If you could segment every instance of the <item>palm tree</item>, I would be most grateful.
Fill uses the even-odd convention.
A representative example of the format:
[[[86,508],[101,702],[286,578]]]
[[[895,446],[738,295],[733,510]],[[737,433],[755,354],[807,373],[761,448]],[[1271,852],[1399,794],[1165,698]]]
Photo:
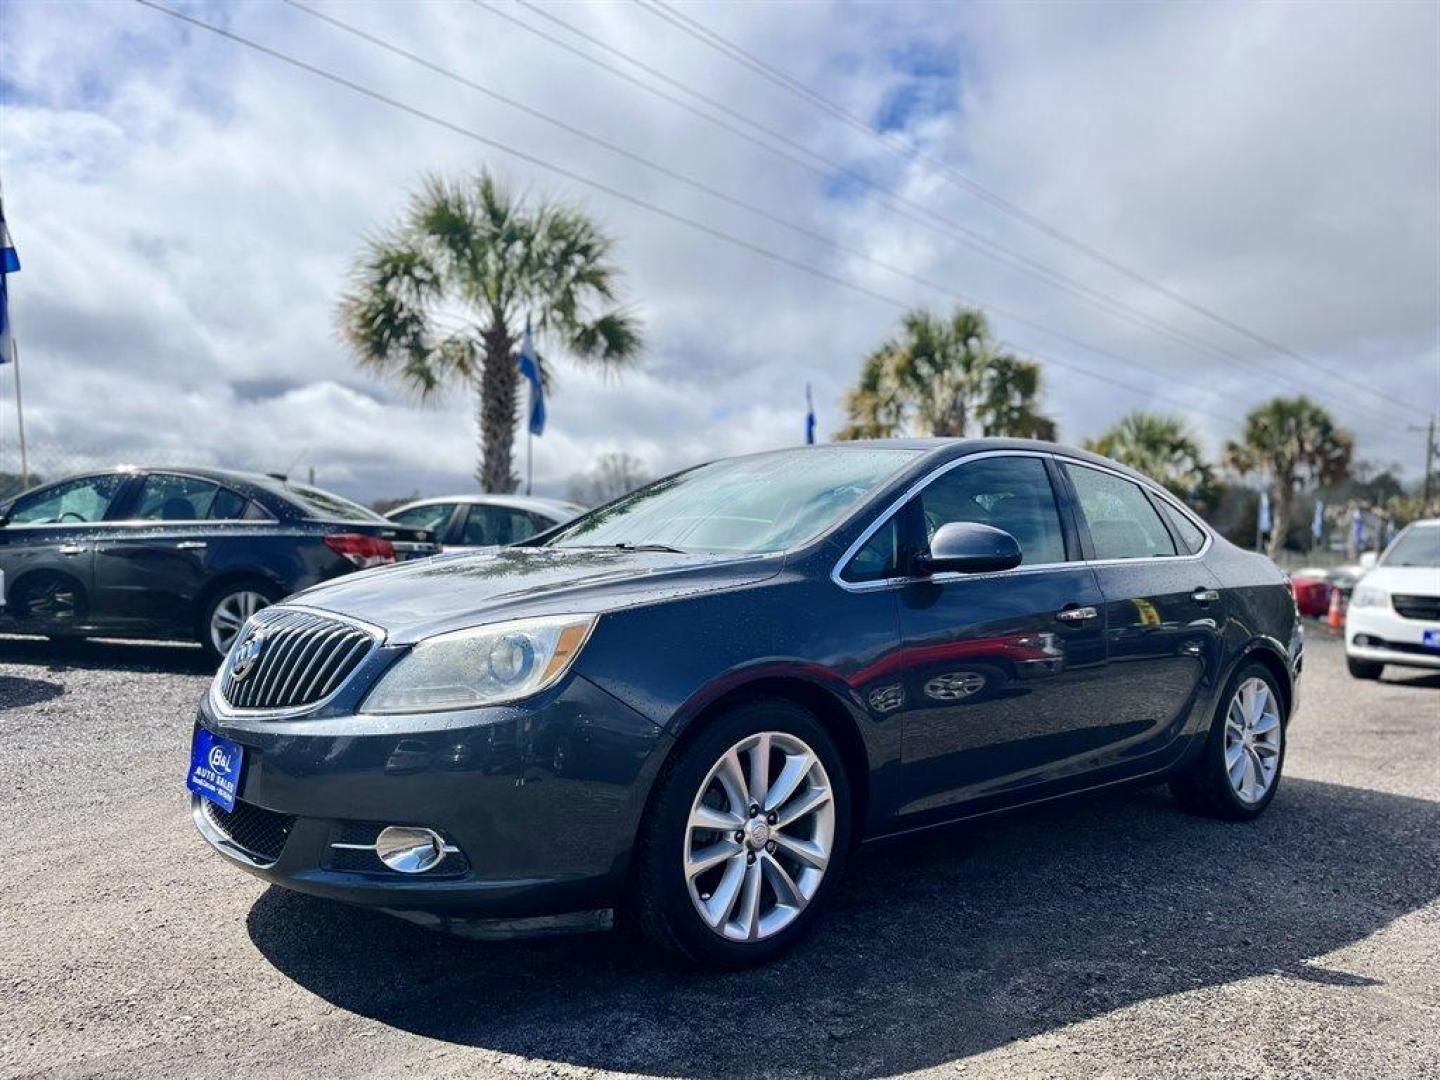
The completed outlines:
[[[1303,395],[1293,398],[1274,398],[1247,414],[1242,442],[1228,442],[1225,455],[1229,464],[1242,475],[1258,473],[1269,478],[1273,511],[1273,526],[1267,552],[1274,558],[1283,548],[1298,488],[1302,485],[1333,484],[1346,477],[1353,448],[1352,436],[1336,426],[1326,409]]]
[[[397,379],[424,400],[458,383],[475,393],[481,455],[476,477],[486,492],[507,492],[515,489],[512,454],[520,404],[517,354],[527,318],[540,345],[555,346],[580,362],[615,371],[634,363],[641,349],[641,329],[634,316],[615,305],[621,271],[611,258],[615,242],[581,211],[552,201],[533,204],[508,190],[485,170],[466,179],[427,178],[397,226],[369,240],[352,271],[353,284],[338,306],[339,329],[358,366]],[[541,357],[546,386],[552,373]]]
[[[1197,439],[1181,418],[1137,411],[1123,417],[1098,437],[1084,442],[1085,449],[1114,459],[1158,481],[1180,498],[1199,507],[1207,505],[1214,497],[1214,472],[1204,455]]]
[[[848,422],[839,434],[840,439],[890,437],[910,430],[923,435],[964,437],[974,425],[985,435],[1054,438],[1055,423],[1038,410],[1042,378],[1039,365],[1004,352],[992,339],[983,312],[958,307],[947,320],[924,309],[914,309],[902,316],[900,336],[881,345],[863,360],[858,383],[845,397]]]

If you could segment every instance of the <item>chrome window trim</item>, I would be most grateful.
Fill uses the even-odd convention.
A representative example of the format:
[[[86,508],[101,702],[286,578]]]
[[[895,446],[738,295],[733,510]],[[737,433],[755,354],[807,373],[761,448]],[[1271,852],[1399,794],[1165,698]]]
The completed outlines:
[[[387,636],[383,628],[354,617],[307,605],[282,602],[260,609],[269,614],[287,611],[296,611],[351,625],[369,635],[372,640],[371,646],[351,674],[322,699],[304,705],[284,708],[236,709],[226,701],[221,688],[230,666],[230,655],[225,657],[212,680],[208,694],[209,703],[217,715],[226,718],[245,720],[278,720],[295,718],[321,709],[341,693],[362,670],[378,649],[385,644]],[[234,638],[237,643],[242,639],[244,630]]]
[[[1046,572],[1064,568],[1197,561],[1205,556],[1213,545],[1214,534],[1205,524],[1158,485],[1141,481],[1118,470],[1072,457],[1062,452],[1003,449],[973,452],[942,464],[921,478],[894,500],[846,550],[833,566],[830,575],[832,582],[848,592],[866,592],[923,582],[942,584],[962,580],[983,580],[1009,576]],[[1206,539],[1199,551],[1192,554],[1122,559],[1076,559],[1055,563],[1022,565],[1009,570],[975,574],[948,572],[921,577],[909,576],[893,577],[864,582],[847,582],[841,574],[862,547],[912,498],[940,477],[964,464],[992,457],[1032,457],[1094,469],[1130,482],[1157,495],[1201,529]]]

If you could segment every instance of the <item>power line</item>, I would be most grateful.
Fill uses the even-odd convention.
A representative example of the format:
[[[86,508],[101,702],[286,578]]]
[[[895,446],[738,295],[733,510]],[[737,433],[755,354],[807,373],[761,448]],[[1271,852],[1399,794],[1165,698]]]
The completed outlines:
[[[1143,367],[1165,376],[1170,374],[1134,358],[1107,349],[1056,330],[1020,314],[957,291],[950,287],[871,256],[868,252],[837,241],[830,237],[640,155],[537,109],[530,107],[462,75],[344,21],[319,11],[298,0],[285,1],[302,12],[402,58],[615,154],[820,244],[955,299],[962,304],[981,308],[1079,348],[1132,366]],[[1207,392],[1211,389],[1179,380],[1180,385]]]
[[[1257,370],[1238,354],[1169,324],[991,239],[908,198],[896,194],[846,164],[812,150],[790,136],[715,99],[527,0],[515,0],[519,5],[657,79],[742,122],[813,160],[805,161],[693,106],[507,13],[484,0],[470,2],[564,50],[716,126],[829,181],[837,173],[877,193],[879,203],[897,215],[943,235],[948,234],[982,254],[1008,264],[1084,300],[1100,310],[1215,357],[1248,374]],[[1376,411],[1377,407],[1350,401],[1346,405],[1370,419],[1388,421],[1389,415]],[[1261,372],[1265,377],[1282,381],[1304,392],[1310,385],[1283,372]]]
[[[593,188],[620,200],[740,248],[902,310],[908,310],[912,304],[738,237],[498,141],[323,68],[234,32],[165,6],[153,0],[133,0],[138,4],[226,39],[395,109],[570,180]],[[1234,417],[1211,412],[1074,364],[1040,356],[1048,362],[1055,362],[1099,380],[1124,388],[1144,397],[1167,401],[1180,407],[1209,416],[1226,424],[1232,424]]]
[[[835,174],[858,183],[878,195],[881,204],[899,216],[942,234],[947,233],[991,258],[1017,266],[1059,288],[1086,299],[1112,314],[1123,314],[1128,320],[1188,345],[1217,355],[1235,357],[1219,346],[1171,326],[1141,310],[1098,291],[917,202],[897,194],[847,164],[813,150],[787,134],[681,82],[623,50],[526,0],[516,0],[519,5],[659,80],[786,145],[811,160],[806,162],[707,114],[505,12],[484,0],[471,2],[558,47],[712,123],[829,181]]]
[[[992,206],[1181,305],[1270,350],[1307,365],[1324,374],[1397,405],[1427,414],[1427,409],[1388,394],[1236,322],[1215,311],[1192,300],[1156,280],[1119,262],[1099,249],[1071,235],[949,165],[932,157],[910,142],[876,129],[872,124],[810,88],[662,0],[634,0],[637,5],[699,41],[885,145],[894,152],[902,153]]]

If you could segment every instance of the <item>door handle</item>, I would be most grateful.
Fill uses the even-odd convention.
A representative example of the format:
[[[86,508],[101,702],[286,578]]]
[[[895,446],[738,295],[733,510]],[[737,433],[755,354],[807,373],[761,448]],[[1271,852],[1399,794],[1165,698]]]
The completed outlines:
[[[1220,594],[1217,590],[1200,587],[1202,588],[1196,588],[1192,594],[1192,599],[1195,603],[1206,604],[1215,602],[1220,599]]]
[[[197,550],[206,548],[207,545],[205,541],[180,541],[175,544],[175,547],[180,550]]]
[[[69,556],[82,554],[87,550],[87,546],[80,544],[69,543],[60,545],[57,549],[58,554]]]
[[[1057,613],[1056,618],[1063,621],[1075,623],[1084,622],[1098,617],[1098,610],[1092,606],[1069,606]]]

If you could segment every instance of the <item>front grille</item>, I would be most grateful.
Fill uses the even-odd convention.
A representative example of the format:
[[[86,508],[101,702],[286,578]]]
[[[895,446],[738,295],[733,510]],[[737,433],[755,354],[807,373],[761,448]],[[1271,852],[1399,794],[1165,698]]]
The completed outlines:
[[[270,864],[278,860],[297,816],[278,813],[237,799],[231,812],[208,800],[201,800],[203,812],[210,823],[228,839],[259,862]]]
[[[375,644],[371,634],[355,625],[308,612],[272,606],[257,613],[247,625],[226,660],[221,687],[225,700],[236,709],[280,709],[301,707],[326,699],[353,673]],[[260,642],[257,655],[250,657],[256,640]]]
[[[1392,604],[1397,613],[1406,619],[1440,621],[1440,596],[1404,595],[1396,594],[1392,596]]]

